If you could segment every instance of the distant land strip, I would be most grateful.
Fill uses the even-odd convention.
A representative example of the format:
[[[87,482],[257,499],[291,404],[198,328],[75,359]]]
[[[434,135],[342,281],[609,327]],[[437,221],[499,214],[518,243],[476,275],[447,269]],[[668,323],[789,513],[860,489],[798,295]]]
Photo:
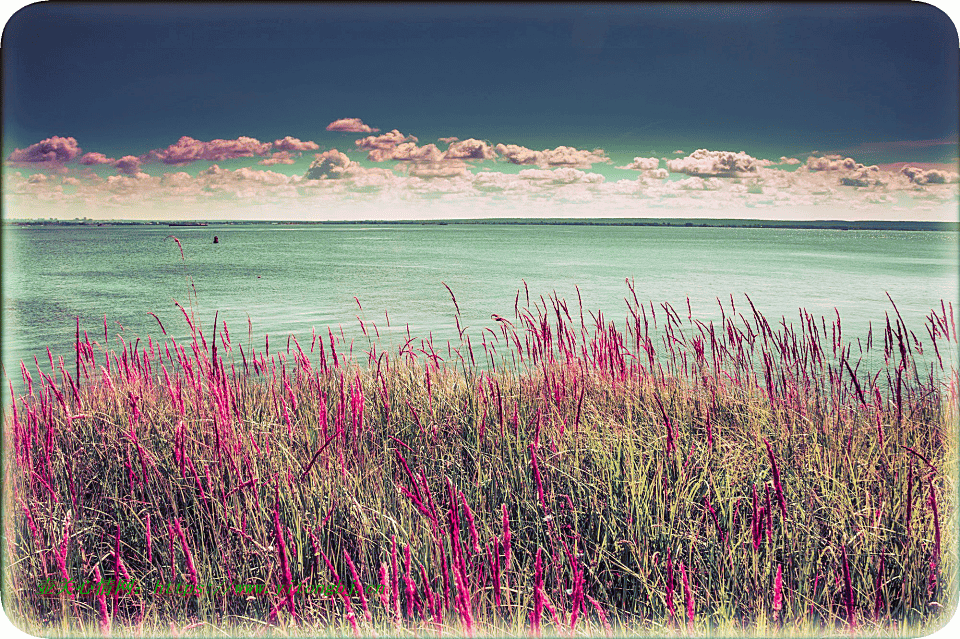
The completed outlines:
[[[452,225],[542,225],[565,226],[638,226],[685,227],[804,229],[839,230],[920,231],[960,231],[960,221],[940,222],[933,221],[827,220],[802,221],[794,220],[730,219],[702,218],[497,218],[493,219],[389,220],[274,221],[224,220],[177,220],[157,221],[116,220],[102,221],[86,219],[62,220],[35,220],[15,219],[5,220],[3,225],[22,226],[41,226],[46,225],[69,226],[162,225],[176,226],[227,225],[429,225],[433,226]]]

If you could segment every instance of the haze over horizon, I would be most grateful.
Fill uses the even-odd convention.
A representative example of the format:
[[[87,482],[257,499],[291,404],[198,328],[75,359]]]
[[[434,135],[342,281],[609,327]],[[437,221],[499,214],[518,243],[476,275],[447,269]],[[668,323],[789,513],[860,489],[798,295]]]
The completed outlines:
[[[4,30],[4,206],[6,218],[330,220],[525,217],[657,217],[954,221],[958,203],[958,38],[950,18],[930,5],[485,5],[37,5],[15,15]]]

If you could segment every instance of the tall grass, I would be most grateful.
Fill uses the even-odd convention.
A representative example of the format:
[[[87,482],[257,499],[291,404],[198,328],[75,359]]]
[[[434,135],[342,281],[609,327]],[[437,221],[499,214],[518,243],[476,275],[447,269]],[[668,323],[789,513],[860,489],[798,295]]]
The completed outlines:
[[[274,625],[289,633],[587,635],[650,633],[739,634],[909,633],[938,625],[951,614],[957,583],[955,478],[957,409],[956,328],[945,304],[928,315],[926,343],[906,328],[895,307],[879,333],[846,340],[839,322],[800,312],[798,324],[772,324],[749,303],[738,311],[732,298],[718,325],[681,317],[669,304],[640,304],[629,282],[628,320],[620,326],[553,297],[534,299],[518,291],[513,318],[493,316],[496,328],[445,346],[411,338],[395,350],[380,345],[374,324],[360,327],[370,337],[361,356],[331,330],[302,346],[292,337],[279,349],[235,341],[224,323],[204,328],[184,309],[191,338],[122,342],[115,349],[78,331],[76,372],[54,359],[21,369],[25,393],[13,399],[6,421],[8,437],[8,611],[23,627],[49,633],[261,632]],[[74,582],[136,580],[141,590],[93,598],[74,593],[42,597],[40,583],[70,578]],[[381,584],[379,595],[309,596],[310,586]],[[193,596],[157,595],[156,584],[182,583]],[[233,584],[267,584],[262,596],[237,595]]]

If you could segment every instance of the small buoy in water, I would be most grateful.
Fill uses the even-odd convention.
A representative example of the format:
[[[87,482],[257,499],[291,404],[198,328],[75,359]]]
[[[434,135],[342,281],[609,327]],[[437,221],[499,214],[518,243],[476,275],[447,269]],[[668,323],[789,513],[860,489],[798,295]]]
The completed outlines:
[[[213,243],[219,243],[219,240],[217,236],[214,236]]]

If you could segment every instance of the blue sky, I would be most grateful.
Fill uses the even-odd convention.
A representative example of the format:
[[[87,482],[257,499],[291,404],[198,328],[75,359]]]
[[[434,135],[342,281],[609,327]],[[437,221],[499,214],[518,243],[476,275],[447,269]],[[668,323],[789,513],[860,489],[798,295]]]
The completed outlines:
[[[395,216],[468,217],[527,212],[538,215],[587,217],[587,208],[611,215],[664,216],[669,208],[720,217],[955,218],[958,103],[958,43],[955,25],[935,7],[913,3],[901,5],[337,5],[31,5],[13,17],[4,29],[4,174],[8,216],[60,215],[71,204],[91,217],[204,217],[228,217]],[[484,143],[470,158],[447,148],[451,137]],[[192,140],[193,162],[164,152],[186,135]],[[327,131],[331,122],[356,118],[373,131]],[[311,164],[326,162],[336,170],[319,171],[321,184],[303,183]],[[371,148],[412,142],[415,148],[372,155]],[[358,139],[395,131],[404,136],[357,145]],[[275,143],[289,136],[297,140],[296,150]]]

